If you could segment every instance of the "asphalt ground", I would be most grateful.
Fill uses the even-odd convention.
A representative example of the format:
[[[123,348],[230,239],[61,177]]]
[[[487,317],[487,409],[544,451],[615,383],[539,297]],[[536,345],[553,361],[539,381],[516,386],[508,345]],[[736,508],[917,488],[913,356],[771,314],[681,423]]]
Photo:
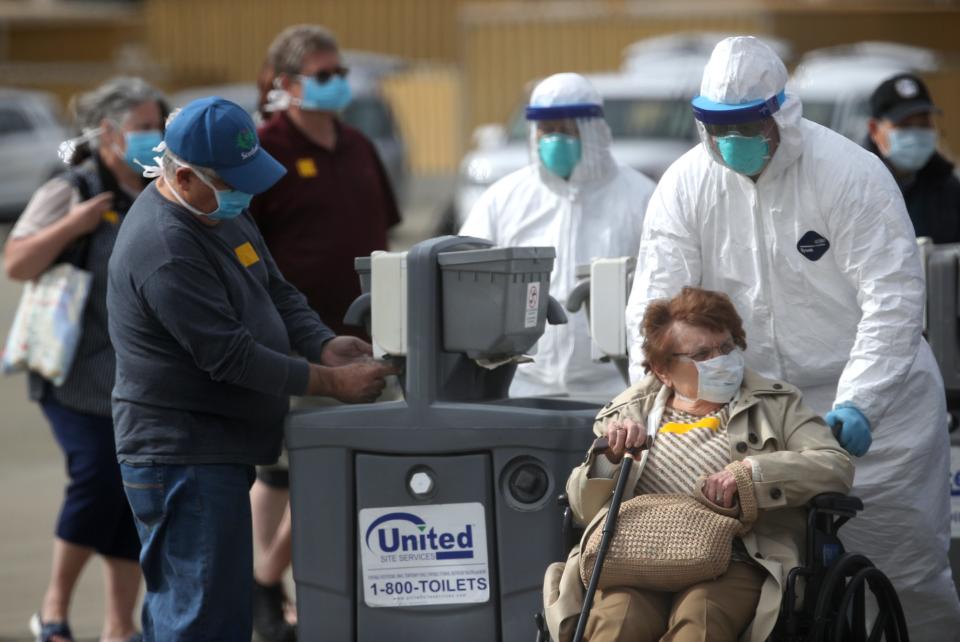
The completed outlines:
[[[29,616],[38,609],[49,578],[53,530],[66,482],[64,459],[38,406],[27,399],[25,375],[0,376],[0,642],[17,642],[33,640],[28,628]],[[392,249],[405,249],[422,239],[432,236],[453,191],[453,178],[418,179],[412,182],[404,213],[404,222],[394,230],[391,239]],[[71,610],[70,623],[78,642],[98,641],[103,615],[103,579],[101,562],[95,558],[88,564],[77,586]],[[0,276],[0,341],[5,339],[20,296],[21,285]],[[0,225],[0,243],[6,238],[10,225]]]

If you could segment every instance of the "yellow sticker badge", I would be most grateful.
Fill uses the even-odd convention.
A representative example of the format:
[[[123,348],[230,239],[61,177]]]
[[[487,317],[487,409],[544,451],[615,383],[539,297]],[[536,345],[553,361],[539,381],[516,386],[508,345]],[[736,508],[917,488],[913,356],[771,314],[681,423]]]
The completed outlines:
[[[317,176],[318,170],[314,159],[308,157],[306,158],[297,159],[296,165],[299,176],[303,178],[311,178]]]
[[[698,428],[705,428],[715,432],[719,431],[720,427],[720,420],[716,417],[706,417],[695,422],[689,423],[684,423],[670,422],[661,427],[658,432],[663,433],[670,433],[683,434]]]
[[[253,247],[249,241],[235,248],[235,252],[242,265],[245,267],[249,267],[261,260]]]
[[[102,213],[102,218],[103,220],[113,225],[117,225],[119,222],[119,215],[116,211],[112,210],[108,210]]]

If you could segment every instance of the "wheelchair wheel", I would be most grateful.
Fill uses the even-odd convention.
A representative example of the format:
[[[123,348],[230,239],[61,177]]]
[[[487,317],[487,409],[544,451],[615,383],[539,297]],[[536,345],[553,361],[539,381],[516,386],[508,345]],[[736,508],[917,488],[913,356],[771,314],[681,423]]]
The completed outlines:
[[[895,591],[888,578],[864,556],[855,554],[845,554],[830,567],[817,598],[811,640],[819,642],[909,642],[904,615]],[[873,595],[877,605],[877,616],[874,622],[868,622],[866,611],[867,592]]]

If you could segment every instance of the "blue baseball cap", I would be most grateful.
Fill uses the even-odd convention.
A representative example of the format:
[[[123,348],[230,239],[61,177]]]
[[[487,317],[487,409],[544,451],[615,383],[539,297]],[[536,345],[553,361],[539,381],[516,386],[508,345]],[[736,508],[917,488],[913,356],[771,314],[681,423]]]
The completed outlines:
[[[219,97],[213,96],[192,101],[182,108],[166,129],[164,141],[173,154],[188,163],[212,169],[234,189],[250,194],[258,194],[264,192],[274,184],[286,173],[286,169],[260,146],[254,122],[244,109],[234,103]]]

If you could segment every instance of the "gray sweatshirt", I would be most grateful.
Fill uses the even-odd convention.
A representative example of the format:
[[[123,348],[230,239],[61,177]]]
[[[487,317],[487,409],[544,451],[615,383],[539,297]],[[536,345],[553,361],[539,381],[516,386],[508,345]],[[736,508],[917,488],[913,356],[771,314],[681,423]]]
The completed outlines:
[[[307,360],[290,356],[292,349],[317,364],[324,344],[335,335],[308,306],[305,298],[282,277],[249,213],[209,228],[179,205],[164,198],[153,184],[142,192],[124,219],[110,260],[107,299],[110,337],[116,353],[117,368],[112,400],[118,458],[123,463],[205,464],[218,463],[263,464],[274,462],[279,454],[283,422],[291,395],[305,393],[309,374]]]

